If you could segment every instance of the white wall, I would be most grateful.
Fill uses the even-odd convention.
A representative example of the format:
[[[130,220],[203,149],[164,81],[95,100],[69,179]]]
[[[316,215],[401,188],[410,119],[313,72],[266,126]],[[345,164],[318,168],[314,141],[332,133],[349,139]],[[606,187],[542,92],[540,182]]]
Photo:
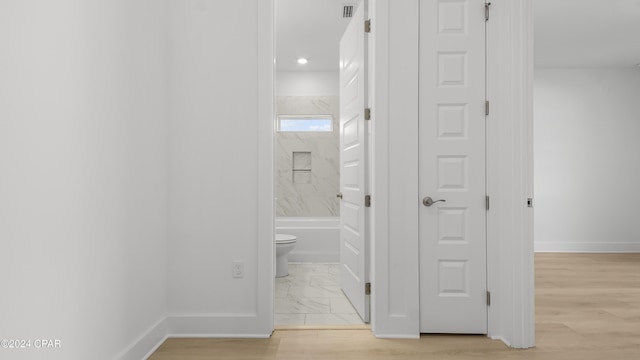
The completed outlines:
[[[0,4],[0,174],[0,272],[3,276],[0,294],[0,339],[60,339],[61,349],[28,349],[0,349],[0,358],[13,359],[139,359],[165,335],[163,319],[166,315],[166,156],[165,8],[162,2],[152,0],[50,1],[1,1]]]
[[[535,136],[535,246],[537,251],[640,251],[640,223],[638,219],[638,200],[640,196],[640,100],[640,69],[535,69]]]
[[[339,96],[339,72],[278,72],[276,75],[276,96]]]
[[[269,336],[272,328],[274,230],[273,225],[273,75],[271,18],[273,11],[272,2],[263,0],[229,1],[225,2],[170,0],[170,19],[170,158],[169,289],[170,333],[178,335],[218,335]],[[241,279],[232,279],[232,261],[244,261],[245,276]]]

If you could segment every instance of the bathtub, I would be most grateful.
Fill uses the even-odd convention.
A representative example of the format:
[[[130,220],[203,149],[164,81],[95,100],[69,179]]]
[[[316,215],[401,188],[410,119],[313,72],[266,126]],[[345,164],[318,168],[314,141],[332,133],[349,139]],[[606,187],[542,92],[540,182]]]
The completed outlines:
[[[340,223],[340,217],[319,217],[315,218],[305,217],[277,217],[275,223],[276,233],[283,233],[297,236],[297,241],[296,246],[289,254],[288,258],[290,262],[321,263],[335,263],[339,262],[339,255],[340,245],[339,241]]]

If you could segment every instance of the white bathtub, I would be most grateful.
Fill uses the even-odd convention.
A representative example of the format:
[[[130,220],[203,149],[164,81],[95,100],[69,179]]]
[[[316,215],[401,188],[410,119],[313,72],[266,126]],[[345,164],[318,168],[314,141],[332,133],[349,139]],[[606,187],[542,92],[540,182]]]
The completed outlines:
[[[326,263],[335,263],[339,262],[339,234],[340,218],[336,217],[320,217],[316,218],[302,217],[277,217],[275,225],[276,229],[276,233],[283,233],[297,236],[297,241],[296,246],[290,253],[288,258],[289,262]]]

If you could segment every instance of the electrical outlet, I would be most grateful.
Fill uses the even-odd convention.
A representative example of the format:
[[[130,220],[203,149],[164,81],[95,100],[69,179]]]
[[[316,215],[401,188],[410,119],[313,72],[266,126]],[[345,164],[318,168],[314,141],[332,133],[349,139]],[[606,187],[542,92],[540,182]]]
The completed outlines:
[[[244,277],[244,262],[242,261],[234,261],[232,264],[232,277],[235,278],[239,279]]]

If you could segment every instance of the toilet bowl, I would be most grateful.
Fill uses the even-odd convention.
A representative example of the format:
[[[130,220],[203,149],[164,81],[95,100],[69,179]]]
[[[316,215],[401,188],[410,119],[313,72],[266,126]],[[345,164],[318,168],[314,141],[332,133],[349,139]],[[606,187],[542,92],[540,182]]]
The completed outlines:
[[[276,277],[283,277],[288,275],[288,253],[295,247],[297,238],[296,236],[287,234],[276,234]]]

